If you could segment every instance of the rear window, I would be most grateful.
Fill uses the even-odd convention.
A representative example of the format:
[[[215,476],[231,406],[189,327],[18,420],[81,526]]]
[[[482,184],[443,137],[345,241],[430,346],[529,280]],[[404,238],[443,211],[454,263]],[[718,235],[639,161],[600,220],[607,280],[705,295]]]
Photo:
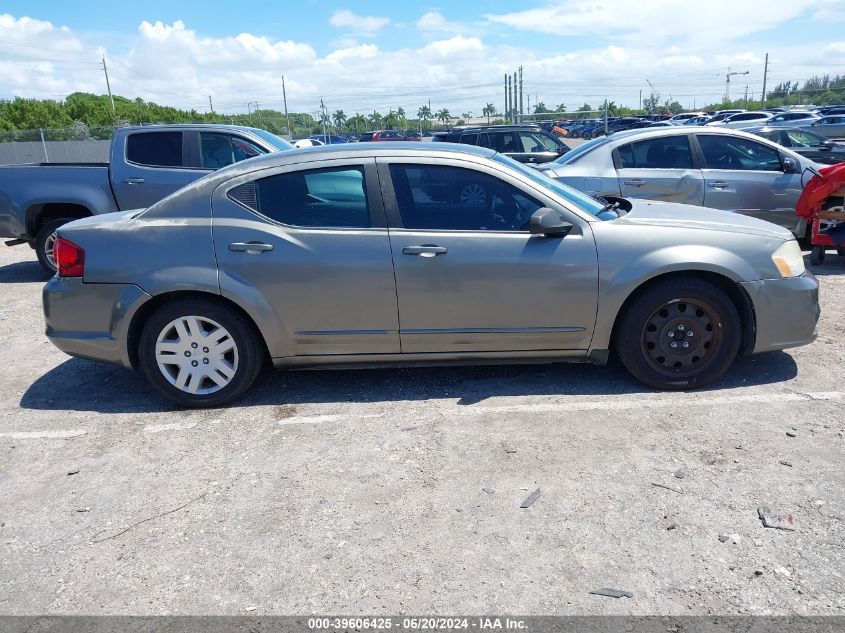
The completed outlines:
[[[160,167],[182,167],[182,132],[147,132],[142,133],[131,134],[127,139],[126,157],[129,162],[147,166]]]

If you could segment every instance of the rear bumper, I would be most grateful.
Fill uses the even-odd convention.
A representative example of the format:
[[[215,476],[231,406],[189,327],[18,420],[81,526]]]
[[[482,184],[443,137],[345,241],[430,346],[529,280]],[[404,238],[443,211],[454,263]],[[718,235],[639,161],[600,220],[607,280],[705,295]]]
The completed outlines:
[[[42,295],[47,337],[59,349],[72,356],[116,363],[131,367],[127,344],[129,326],[135,313],[151,296],[133,284],[83,283],[81,279],[53,277],[44,287]]]
[[[753,302],[756,318],[756,340],[753,352],[758,353],[795,347],[811,343],[816,337],[816,327],[820,314],[818,299],[818,282],[811,273],[806,272],[802,275],[794,278],[761,280],[741,283]]]

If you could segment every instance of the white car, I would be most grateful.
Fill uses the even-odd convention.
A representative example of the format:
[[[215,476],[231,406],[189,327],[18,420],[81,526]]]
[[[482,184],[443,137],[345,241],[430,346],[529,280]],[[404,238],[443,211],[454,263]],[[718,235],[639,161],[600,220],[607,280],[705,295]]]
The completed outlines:
[[[770,112],[757,111],[755,112],[743,112],[731,115],[720,121],[715,121],[705,125],[715,127],[740,128],[755,126],[760,126],[769,125],[768,121],[774,117]]]
[[[325,144],[323,142],[316,139],[304,138],[306,139],[301,139],[294,142],[294,148],[302,148],[315,147],[320,146]]]
[[[706,116],[706,113],[702,112],[687,112],[683,113],[677,114],[668,119],[668,122],[674,125],[678,125],[686,123],[686,121],[690,119],[699,117]]]

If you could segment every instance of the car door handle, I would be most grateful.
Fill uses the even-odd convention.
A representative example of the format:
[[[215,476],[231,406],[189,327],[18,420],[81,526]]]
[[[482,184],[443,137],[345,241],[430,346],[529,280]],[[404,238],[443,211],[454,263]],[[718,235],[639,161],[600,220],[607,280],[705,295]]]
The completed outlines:
[[[250,242],[246,243],[240,242],[229,243],[229,251],[244,252],[252,254],[257,254],[261,252],[273,250],[273,245],[259,242]]]
[[[127,178],[123,180],[124,183],[129,184],[141,184],[145,182],[144,178],[138,178],[134,177],[132,178]]]
[[[645,181],[640,179],[630,179],[632,180],[627,180],[623,181],[623,184],[634,186],[641,186],[645,184]]]
[[[720,189],[724,189],[729,187],[729,183],[728,183],[724,181],[717,181],[710,183],[709,187]]]
[[[448,248],[434,245],[422,245],[420,246],[407,246],[402,249],[403,254],[410,255],[415,255],[428,258],[435,257],[439,254],[444,254],[448,252]]]

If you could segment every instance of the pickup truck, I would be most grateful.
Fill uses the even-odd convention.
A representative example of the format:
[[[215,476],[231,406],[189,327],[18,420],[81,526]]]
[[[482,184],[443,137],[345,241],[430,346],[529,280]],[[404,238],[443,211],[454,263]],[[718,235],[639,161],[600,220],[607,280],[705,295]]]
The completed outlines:
[[[238,125],[160,125],[117,128],[111,144],[109,163],[50,163],[0,166],[0,238],[12,238],[5,243],[10,246],[27,243],[36,251],[40,264],[51,274],[56,271],[52,251],[56,228],[69,221],[93,215],[148,207],[188,184],[221,167],[259,155],[294,148],[288,142],[264,130],[239,126]]]

